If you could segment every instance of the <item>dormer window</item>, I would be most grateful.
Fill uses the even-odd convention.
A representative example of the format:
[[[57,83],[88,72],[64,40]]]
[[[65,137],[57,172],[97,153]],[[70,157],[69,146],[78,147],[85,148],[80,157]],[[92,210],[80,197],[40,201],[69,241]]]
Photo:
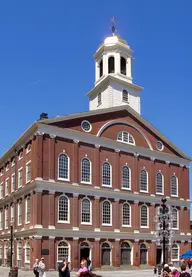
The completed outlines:
[[[121,131],[118,135],[117,137],[117,141],[129,144],[135,145],[135,141],[132,135],[129,133],[125,131]]]
[[[10,170],[9,169],[9,163],[7,163],[6,167],[6,171]]]
[[[108,73],[114,73],[115,71],[115,66],[114,57],[110,57],[108,60]]]
[[[129,95],[127,90],[123,90],[122,93],[122,101],[128,103],[129,101]]]
[[[29,153],[31,150],[31,146],[30,142],[27,146],[26,153]]]
[[[98,106],[102,104],[101,99],[101,93],[98,93],[97,99],[98,97]]]
[[[122,57],[121,58],[121,74],[126,75],[126,59]]]
[[[11,164],[11,166],[14,166],[15,164],[15,158],[13,158]]]
[[[23,153],[24,152],[20,151],[19,155],[19,159],[20,161],[23,157]]]

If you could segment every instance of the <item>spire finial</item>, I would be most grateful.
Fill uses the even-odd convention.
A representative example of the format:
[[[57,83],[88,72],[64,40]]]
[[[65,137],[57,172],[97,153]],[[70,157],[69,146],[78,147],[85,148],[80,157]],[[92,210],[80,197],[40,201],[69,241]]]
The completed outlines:
[[[114,37],[116,29],[115,26],[115,20],[113,16],[111,20],[112,24],[111,30]]]

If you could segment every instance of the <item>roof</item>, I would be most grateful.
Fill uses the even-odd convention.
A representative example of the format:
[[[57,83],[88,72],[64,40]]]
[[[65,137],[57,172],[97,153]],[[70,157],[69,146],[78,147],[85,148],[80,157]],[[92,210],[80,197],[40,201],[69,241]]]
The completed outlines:
[[[191,161],[192,159],[183,152],[173,143],[163,134],[156,128],[146,120],[128,105],[126,105],[121,106],[101,109],[85,112],[84,112],[73,114],[62,116],[58,116],[53,118],[41,120],[37,121],[44,124],[49,124],[76,119],[79,118],[94,116],[102,114],[111,113],[121,111],[126,111],[136,118],[139,122],[143,124],[151,131],[169,145],[171,148],[185,159]]]

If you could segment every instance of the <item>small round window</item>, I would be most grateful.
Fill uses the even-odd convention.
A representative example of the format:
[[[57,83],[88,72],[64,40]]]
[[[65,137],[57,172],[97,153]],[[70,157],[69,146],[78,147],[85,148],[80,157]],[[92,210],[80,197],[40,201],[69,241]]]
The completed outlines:
[[[164,147],[163,143],[161,141],[157,141],[156,146],[159,151],[162,151]]]
[[[86,132],[90,132],[92,128],[91,124],[89,124],[91,123],[85,120],[83,121],[82,121],[81,125],[82,129]]]

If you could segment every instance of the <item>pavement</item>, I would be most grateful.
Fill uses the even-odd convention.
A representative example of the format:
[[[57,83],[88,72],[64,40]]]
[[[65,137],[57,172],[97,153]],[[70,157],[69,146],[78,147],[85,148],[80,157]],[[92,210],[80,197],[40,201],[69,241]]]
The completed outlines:
[[[102,276],[103,277],[124,277],[128,276],[132,277],[134,274],[134,277],[158,277],[158,275],[153,273],[153,269],[136,269],[132,270],[123,270],[105,271],[96,271],[97,274]],[[19,270],[18,277],[34,277],[34,275],[32,271],[25,271]],[[9,273],[9,268],[4,267],[0,267],[0,277],[8,277]],[[56,271],[49,271],[51,272],[46,272],[46,277],[58,277],[58,272]],[[76,277],[76,273],[75,272],[71,272],[71,277]]]

